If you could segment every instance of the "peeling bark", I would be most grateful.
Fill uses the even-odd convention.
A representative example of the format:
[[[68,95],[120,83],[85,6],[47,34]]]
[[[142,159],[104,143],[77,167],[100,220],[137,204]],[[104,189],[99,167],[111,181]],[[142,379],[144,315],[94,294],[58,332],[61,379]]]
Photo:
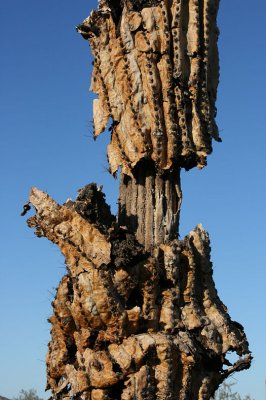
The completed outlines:
[[[216,110],[215,105],[219,75],[219,65],[217,45],[218,31],[216,19],[220,0],[200,0],[132,1],[128,0],[116,1],[100,1],[99,9],[94,11],[77,29],[90,44],[94,59],[94,67],[91,88],[98,96],[93,107],[95,137],[104,131],[110,117],[113,121],[111,142],[108,148],[108,154],[111,172],[115,173],[120,165],[124,174],[131,175],[134,167],[139,161],[147,158],[153,160],[159,169],[170,169],[176,160],[180,166],[190,169],[195,166],[202,168],[206,163],[206,156],[212,152],[211,142],[213,138],[220,141],[215,120]]]
[[[94,183],[80,189],[76,201],[68,200],[62,207],[40,190],[33,188],[21,215],[25,215],[32,205],[37,213],[27,221],[38,237],[44,236],[59,246],[66,260],[67,272],[60,282],[52,305],[51,334],[47,357],[47,389],[51,389],[55,400],[83,399],[88,400],[153,400],[157,399],[208,400],[224,379],[234,372],[249,368],[252,359],[243,327],[230,319],[226,308],[219,298],[213,281],[209,237],[200,224],[183,239],[179,240],[179,217],[182,197],[180,181],[180,169],[202,168],[212,150],[212,139],[220,140],[215,120],[216,112],[215,104],[219,77],[219,65],[217,44],[218,30],[216,22],[219,0],[99,0],[99,6],[77,29],[90,43],[94,59],[94,65],[91,89],[99,96],[93,103],[95,137],[103,132],[111,118],[111,141],[108,147],[110,171],[114,176],[121,166],[118,219],[112,215],[100,188]],[[226,358],[227,352],[235,352],[240,357],[233,366]]]
[[[51,389],[56,399],[66,399],[75,396],[86,399],[200,399],[209,399],[220,383],[231,373],[249,367],[251,359],[246,338],[241,326],[230,319],[226,309],[217,294],[212,276],[212,265],[210,259],[210,247],[208,235],[200,225],[183,240],[174,239],[155,247],[152,254],[147,252],[126,229],[113,224],[102,233],[97,225],[86,218],[82,201],[86,204],[94,203],[93,196],[98,193],[94,185],[81,191],[87,194],[81,202],[79,195],[76,203],[60,206],[45,193],[33,188],[29,199],[37,214],[28,220],[28,225],[35,229],[36,236],[44,236],[59,246],[66,259],[67,273],[61,280],[53,304],[53,314],[49,321],[52,325],[51,338],[47,358],[47,389]],[[225,370],[226,354],[234,350],[239,356],[239,361]],[[98,211],[99,217],[106,212],[106,205],[102,204]]]
[[[216,21],[219,4],[219,0],[128,1],[119,1],[100,1],[98,10],[94,11],[77,29],[90,44],[94,59],[94,65],[91,88],[99,97],[94,100],[93,114],[95,137],[105,130],[110,117],[112,119],[111,134],[111,142],[108,146],[108,155],[111,173],[115,174],[120,166],[122,173],[120,192],[119,222],[127,226],[147,250],[178,235],[179,215],[181,200],[181,192],[179,176],[181,167],[189,169],[195,166],[202,168],[206,163],[207,156],[212,150],[212,138],[220,140],[215,120],[216,110],[215,105],[219,73],[219,63],[217,46],[218,32]]]

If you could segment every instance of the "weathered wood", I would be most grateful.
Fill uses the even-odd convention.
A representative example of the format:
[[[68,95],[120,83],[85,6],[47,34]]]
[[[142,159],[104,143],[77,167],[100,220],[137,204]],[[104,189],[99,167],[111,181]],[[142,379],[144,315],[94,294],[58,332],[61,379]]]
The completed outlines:
[[[179,175],[180,167],[191,168],[195,166],[202,168],[206,163],[206,157],[212,150],[211,144],[212,138],[219,139],[215,118],[215,104],[217,87],[219,76],[217,42],[218,34],[216,19],[219,4],[219,0],[155,1],[145,1],[133,2],[125,0],[118,2],[110,1],[100,1],[98,10],[94,11],[77,29],[84,37],[89,40],[94,58],[94,67],[91,88],[98,95],[98,99],[94,100],[94,117],[95,137],[107,127],[108,119],[112,117],[111,142],[108,147],[108,154],[111,172],[115,174],[120,166],[122,170],[120,189],[119,222],[127,226],[147,250],[178,235],[178,221],[181,196]]]
[[[113,119],[112,138],[108,150],[111,172],[115,173],[121,165],[123,173],[131,175],[133,167],[140,161],[148,158],[154,161],[158,169],[170,169],[176,160],[180,166],[189,169],[196,165],[201,169],[206,163],[206,157],[212,150],[211,144],[212,138],[220,141],[215,120],[216,111],[215,104],[219,74],[218,53],[217,49],[218,29],[215,22],[220,0],[197,0],[135,1],[123,0],[119,1],[100,1],[98,10],[92,12],[90,16],[77,28],[84,38],[89,40],[94,58],[94,67],[91,88],[98,95],[98,99],[94,100],[94,124],[96,137],[105,130],[109,118]]]
[[[142,244],[146,250],[150,250],[155,246],[178,237],[179,223],[179,218],[182,196],[180,185],[180,167],[174,168],[171,171],[167,170],[158,174],[157,173],[153,162],[146,161],[138,164],[132,172],[132,176],[121,173],[120,180],[120,193],[118,219],[119,225],[128,227],[129,230],[136,235],[136,239]]]
[[[225,307],[218,297],[212,277],[212,265],[210,261],[210,248],[208,235],[199,225],[183,240],[173,240],[157,246],[152,255],[146,253],[129,232],[113,225],[104,236],[97,227],[76,211],[84,209],[79,200],[79,207],[72,201],[72,207],[60,206],[43,192],[33,188],[29,199],[36,210],[36,215],[28,220],[29,227],[35,227],[37,236],[44,236],[58,245],[65,256],[68,270],[58,288],[53,305],[51,338],[47,358],[47,388],[51,389],[56,399],[70,399],[73,395],[86,399],[175,399],[209,399],[221,381],[231,373],[248,367],[251,359],[245,335],[241,326],[230,319]],[[226,369],[226,353],[234,350],[240,357],[238,362]],[[82,198],[86,204],[90,203],[90,197]],[[99,217],[105,207],[98,210]],[[89,196],[93,191],[84,190]]]
[[[219,73],[217,42],[218,32],[216,22],[219,0],[99,0],[99,6],[77,29],[90,43],[94,59],[94,65],[91,89],[99,96],[93,103],[95,137],[103,132],[111,118],[111,141],[108,147],[110,170],[114,176],[121,166],[118,219],[112,216],[100,188],[93,183],[81,189],[75,201],[68,200],[62,207],[40,190],[33,188],[30,195],[30,202],[24,205],[22,216],[33,206],[37,213],[27,221],[39,237],[44,236],[59,246],[66,259],[67,273],[61,280],[53,304],[53,314],[49,320],[52,327],[47,359],[47,388],[52,390],[54,400],[72,399],[108,400],[153,400],[157,399],[208,400],[222,381],[233,372],[249,368],[251,357],[243,327],[230,319],[226,309],[217,294],[212,276],[209,237],[200,224],[181,241],[178,232],[181,202],[180,169],[202,168],[212,150],[212,139],[220,140],[215,120],[216,111],[215,104]],[[234,351],[240,358],[233,366],[226,358],[227,353]]]

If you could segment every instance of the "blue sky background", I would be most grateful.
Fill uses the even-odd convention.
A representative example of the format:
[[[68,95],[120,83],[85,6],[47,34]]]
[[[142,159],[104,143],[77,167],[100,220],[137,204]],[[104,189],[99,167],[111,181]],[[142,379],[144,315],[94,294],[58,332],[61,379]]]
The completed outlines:
[[[54,289],[65,272],[64,260],[57,248],[44,239],[37,239],[19,215],[32,185],[45,190],[59,202],[75,195],[78,188],[92,181],[102,185],[115,213],[118,184],[105,170],[107,165],[105,151],[109,134],[102,135],[95,144],[91,136],[92,100],[93,94],[88,92],[91,70],[91,60],[88,45],[75,31],[75,26],[87,16],[97,1],[81,0],[76,1],[64,0],[0,0],[1,83],[0,105],[1,115],[0,171],[2,176],[1,189],[0,313],[1,317],[0,342],[0,396],[15,397],[20,390],[35,387],[42,398],[49,398],[44,392],[45,382],[45,358],[50,327],[46,320],[50,316]],[[218,122],[223,140],[223,144],[217,144],[206,168],[202,171],[195,170],[183,173],[183,205],[181,219],[181,233],[183,237],[200,221],[210,233],[215,280],[221,298],[227,306],[232,317],[244,325],[255,358],[251,370],[234,375],[235,389],[242,394],[250,393],[256,400],[265,399],[266,357],[265,334],[266,330],[265,217],[266,192],[265,187],[266,110],[265,91],[266,77],[265,28],[266,0],[222,0],[219,15],[220,37],[221,79],[218,102]]]

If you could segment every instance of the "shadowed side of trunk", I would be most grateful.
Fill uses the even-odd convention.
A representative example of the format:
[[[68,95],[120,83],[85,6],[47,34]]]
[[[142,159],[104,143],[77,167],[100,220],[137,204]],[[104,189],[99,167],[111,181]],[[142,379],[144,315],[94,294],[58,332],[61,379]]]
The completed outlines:
[[[169,241],[178,237],[179,229],[179,222],[182,194],[180,184],[180,168],[176,167],[158,174],[156,173],[154,162],[140,162],[133,171],[132,177],[121,173],[120,180],[120,190],[118,220],[119,225],[128,227],[129,231],[136,234],[136,238],[140,243],[144,245],[145,250],[150,250],[155,246]]]

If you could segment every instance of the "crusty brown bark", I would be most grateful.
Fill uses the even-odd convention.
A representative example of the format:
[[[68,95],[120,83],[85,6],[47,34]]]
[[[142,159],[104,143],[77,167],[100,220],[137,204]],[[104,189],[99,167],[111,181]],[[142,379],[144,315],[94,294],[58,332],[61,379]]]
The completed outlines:
[[[202,168],[206,163],[207,156],[212,150],[212,137],[220,141],[215,120],[216,110],[215,105],[219,73],[219,63],[217,46],[218,30],[216,23],[219,1],[215,0],[115,1],[100,1],[98,10],[94,11],[77,29],[90,43],[94,59],[94,65],[91,88],[98,96],[94,101],[93,109],[95,137],[104,131],[110,118],[112,119],[111,132],[111,142],[108,147],[108,155],[111,173],[115,174],[120,166],[122,172],[120,188],[119,211],[119,222],[126,225],[147,250],[178,235],[179,215],[181,200],[180,178],[180,166],[189,169],[195,166]]]
[[[176,0],[154,1],[107,0],[100,2],[98,10],[92,12],[90,16],[77,28],[84,38],[89,40],[94,58],[94,67],[91,88],[98,96],[93,105],[95,137],[104,131],[110,117],[113,121],[111,142],[108,148],[108,154],[111,172],[115,173],[121,165],[123,173],[130,175],[135,165],[141,160],[149,158],[154,161],[159,169],[170,169],[176,160],[179,165],[189,169],[196,165],[201,169],[206,163],[206,157],[212,150],[211,144],[212,138],[220,141],[215,120],[216,111],[215,104],[219,74],[219,65],[217,45],[218,33],[216,22],[219,0]]]
[[[94,68],[91,88],[98,96],[93,105],[95,136],[103,132],[111,118],[111,141],[108,147],[110,170],[113,175],[121,167],[118,219],[112,216],[100,188],[93,183],[80,190],[77,199],[60,206],[46,194],[33,187],[29,202],[24,205],[22,216],[30,209],[31,202],[37,213],[28,220],[28,225],[34,228],[37,236],[44,236],[59,246],[66,259],[67,273],[61,280],[53,304],[53,314],[49,320],[52,327],[47,359],[47,388],[52,390],[54,399],[115,400],[208,400],[222,381],[232,373],[249,367],[252,359],[242,325],[231,320],[215,289],[210,258],[210,245],[208,236],[200,224],[184,240],[179,240],[178,232],[181,201],[180,168],[203,167],[212,149],[212,139],[220,140],[215,120],[215,105],[219,72],[217,43],[218,33],[216,22],[219,0],[99,0],[99,7],[77,29],[90,43],[94,57]],[[233,351],[239,356],[239,360],[232,366],[226,358],[226,354]]]
[[[152,253],[145,253],[143,248],[128,231],[113,224],[102,233],[104,225],[90,222],[83,210],[90,207],[98,193],[96,186],[91,185],[82,191],[84,207],[78,199],[79,208],[74,201],[61,207],[45,193],[33,188],[29,199],[37,214],[28,220],[29,226],[35,228],[37,236],[44,236],[59,246],[66,259],[67,273],[61,280],[53,304],[53,315],[49,320],[52,325],[51,338],[47,358],[47,388],[51,389],[56,399],[68,399],[74,396],[84,399],[151,399],[200,399],[209,399],[218,386],[230,373],[249,367],[251,358],[243,328],[237,323],[231,320],[225,307],[218,297],[212,277],[212,265],[210,261],[210,247],[208,235],[199,224],[184,240],[173,240],[157,246]],[[226,369],[226,353],[234,350],[240,357],[238,362]],[[106,211],[106,206],[100,201],[101,206],[95,211],[99,216]]]

